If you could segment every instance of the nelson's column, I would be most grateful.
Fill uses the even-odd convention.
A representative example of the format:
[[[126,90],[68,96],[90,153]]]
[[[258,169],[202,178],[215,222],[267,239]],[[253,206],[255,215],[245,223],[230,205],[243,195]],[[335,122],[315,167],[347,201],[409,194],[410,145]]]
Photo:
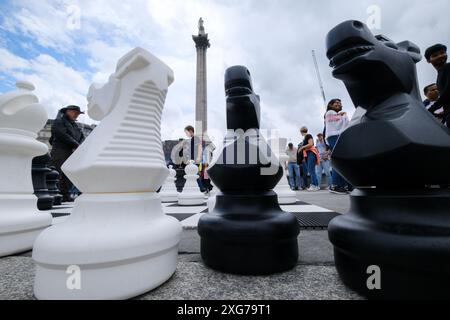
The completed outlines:
[[[206,56],[207,50],[210,46],[208,35],[205,31],[202,18],[200,18],[198,24],[199,34],[193,36],[197,51],[197,63],[196,86],[196,122],[195,126],[196,134],[204,140],[208,140],[204,133],[207,131],[207,71]]]

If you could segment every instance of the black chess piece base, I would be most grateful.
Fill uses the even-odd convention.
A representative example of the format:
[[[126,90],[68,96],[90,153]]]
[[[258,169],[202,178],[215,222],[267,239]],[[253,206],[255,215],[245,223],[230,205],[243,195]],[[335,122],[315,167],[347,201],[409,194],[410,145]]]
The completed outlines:
[[[46,175],[52,171],[46,166],[49,161],[51,157],[47,154],[44,155],[33,158],[32,165],[32,183],[33,181],[34,194],[38,197],[37,206],[39,210],[48,210],[52,209],[54,202],[54,198],[50,194],[47,185],[46,179]]]
[[[59,173],[53,168],[49,168],[52,170],[46,174],[46,181],[50,196],[54,197],[53,198],[53,204],[54,206],[58,206],[62,204],[63,197],[59,192],[57,185],[59,178]]]
[[[37,204],[38,209],[41,210],[51,210],[54,204],[54,197],[49,194],[48,190],[44,190],[38,189],[33,193],[37,196],[38,199]]]
[[[62,205],[62,199],[63,199],[62,195],[55,194],[57,195],[53,195],[54,200],[53,203],[54,206],[58,206]]]
[[[450,298],[450,189],[429,189],[417,191],[395,192],[391,191],[384,193],[373,188],[372,190],[355,190],[351,196],[351,208],[349,213],[332,220],[329,226],[329,237],[334,246],[336,267],[344,283],[353,290],[369,298],[378,299],[435,299]],[[368,272],[368,267],[374,265],[380,268],[381,290],[369,289],[366,282],[373,273]]]
[[[300,231],[298,223],[294,215],[290,213],[283,212],[279,206],[277,196],[274,192],[270,191],[265,193],[245,196],[219,193],[217,197],[216,206],[213,212],[205,215],[199,220],[198,231],[201,237],[201,252],[202,258],[206,265],[216,270],[232,274],[249,275],[264,275],[276,273],[292,269],[298,262],[298,247],[297,238]]]

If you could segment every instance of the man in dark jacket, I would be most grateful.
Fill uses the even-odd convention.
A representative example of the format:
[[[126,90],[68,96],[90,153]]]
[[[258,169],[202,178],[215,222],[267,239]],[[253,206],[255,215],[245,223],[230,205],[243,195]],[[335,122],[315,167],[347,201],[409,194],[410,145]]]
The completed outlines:
[[[441,108],[443,108],[444,112],[443,119],[443,123],[447,125],[450,129],[450,63],[447,63],[447,46],[440,44],[436,44],[426,50],[425,55],[427,60],[438,72],[437,86],[440,94],[439,98],[429,110],[432,113]]]
[[[84,114],[78,106],[71,105],[60,110],[51,128],[52,137],[49,139],[52,146],[50,166],[52,166],[56,168],[60,174],[60,178],[59,187],[60,191],[63,196],[63,202],[69,202],[74,200],[70,196],[69,191],[73,185],[66,175],[62,172],[61,167],[64,163],[85,139],[83,132],[77,124],[76,121],[80,114]]]

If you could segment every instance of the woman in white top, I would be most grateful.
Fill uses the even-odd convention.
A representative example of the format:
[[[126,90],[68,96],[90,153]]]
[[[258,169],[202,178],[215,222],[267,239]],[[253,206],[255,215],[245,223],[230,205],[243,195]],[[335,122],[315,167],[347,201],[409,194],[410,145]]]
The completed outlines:
[[[299,165],[297,163],[297,158],[298,148],[294,147],[293,143],[289,143],[287,148],[286,153],[289,157],[288,162],[289,182],[292,190],[299,190],[301,187],[301,178]]]
[[[334,99],[329,102],[327,107],[327,111],[325,115],[325,130],[328,144],[333,152],[338,140],[340,135],[347,127],[349,123],[348,117],[346,113],[342,111],[342,103],[340,99]],[[347,190],[345,188],[348,184],[343,177],[333,170],[332,175],[332,187],[330,188],[330,192],[340,194],[347,194]]]

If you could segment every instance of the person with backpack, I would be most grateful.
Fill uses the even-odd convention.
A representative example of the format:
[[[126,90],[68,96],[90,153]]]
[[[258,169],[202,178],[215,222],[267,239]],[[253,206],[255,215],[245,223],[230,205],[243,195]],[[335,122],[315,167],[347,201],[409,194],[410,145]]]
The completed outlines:
[[[316,192],[320,190],[320,188],[316,173],[316,165],[320,164],[320,157],[319,153],[315,147],[313,135],[308,134],[308,128],[304,127],[301,129],[301,133],[304,138],[302,145],[302,147],[298,149],[298,153],[303,155],[303,161],[306,167],[305,177],[308,173],[311,178],[311,184],[307,191],[310,192]]]

